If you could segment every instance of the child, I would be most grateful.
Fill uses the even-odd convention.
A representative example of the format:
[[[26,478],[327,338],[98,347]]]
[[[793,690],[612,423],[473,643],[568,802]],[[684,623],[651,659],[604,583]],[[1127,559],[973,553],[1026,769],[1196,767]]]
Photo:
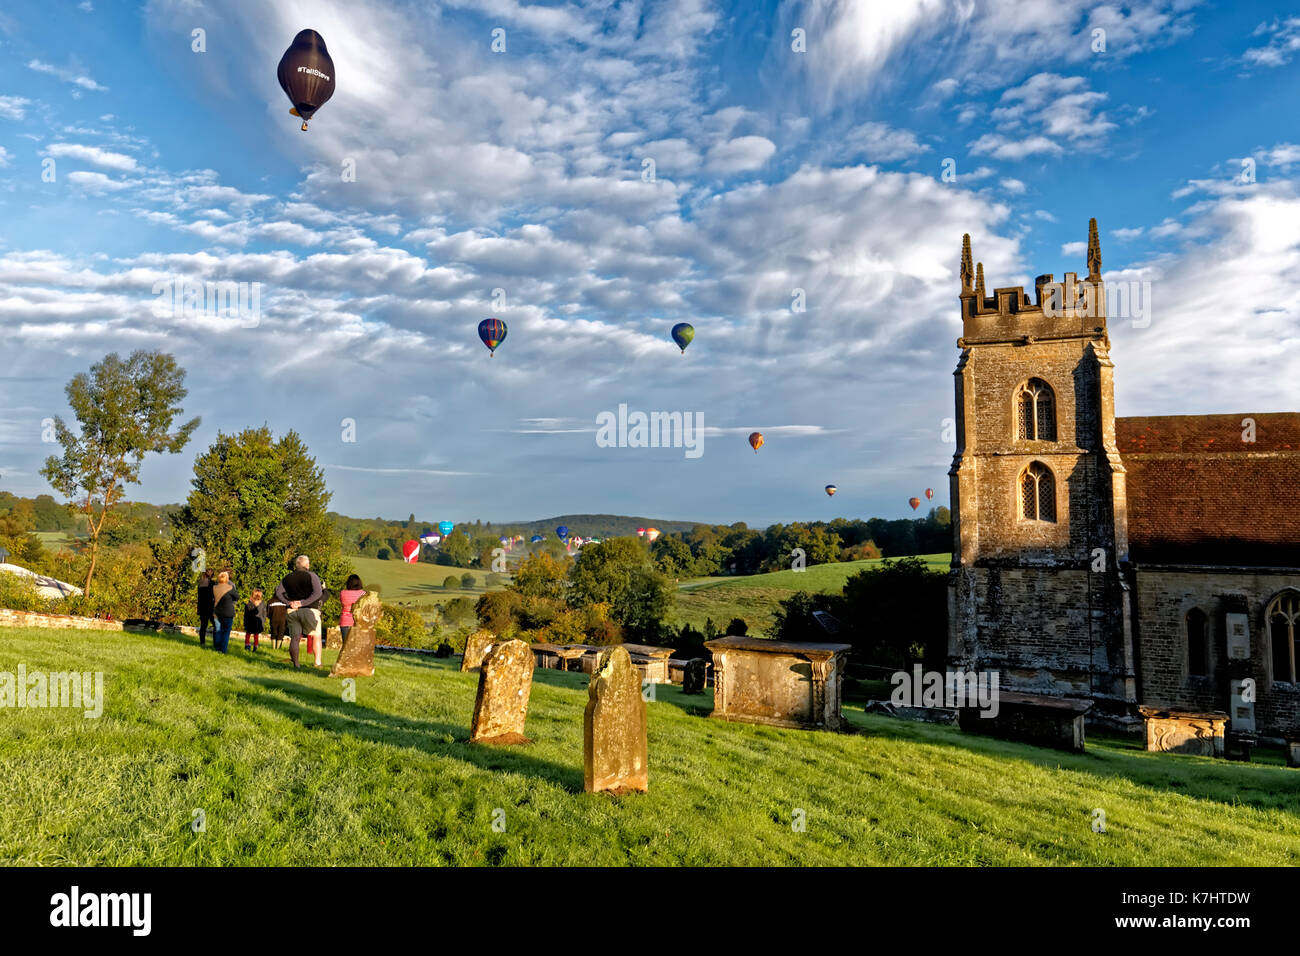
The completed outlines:
[[[245,651],[250,650],[250,638],[253,651],[257,651],[259,647],[260,634],[263,632],[269,612],[267,604],[263,599],[263,591],[255,588],[244,610]]]
[[[269,606],[269,631],[274,649],[280,649],[283,645],[286,636],[288,607],[287,603],[274,594]]]

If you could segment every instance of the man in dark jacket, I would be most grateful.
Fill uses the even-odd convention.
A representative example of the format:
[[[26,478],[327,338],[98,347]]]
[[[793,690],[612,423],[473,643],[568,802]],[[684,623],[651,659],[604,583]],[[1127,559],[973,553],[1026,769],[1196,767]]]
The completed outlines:
[[[207,628],[213,624],[214,610],[213,580],[205,569],[200,573],[197,592],[197,609],[199,620],[199,626],[198,633],[200,646],[205,646]]]
[[[299,649],[298,644],[301,635],[317,633],[320,625],[320,608],[323,603],[323,586],[318,576],[311,571],[308,557],[300,554],[295,561],[295,567],[276,588],[275,596],[288,605],[287,622],[290,655],[293,667],[298,668]]]

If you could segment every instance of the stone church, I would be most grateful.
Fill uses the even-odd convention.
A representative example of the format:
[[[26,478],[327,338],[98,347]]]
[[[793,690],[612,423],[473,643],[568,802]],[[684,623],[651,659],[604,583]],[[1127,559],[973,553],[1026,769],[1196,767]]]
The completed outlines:
[[[998,288],[986,295],[982,263],[973,266],[969,235],[962,244],[960,299],[963,325],[955,382],[957,439],[950,475],[954,552],[949,587],[949,666],[998,671],[1005,689],[1094,699],[1096,712],[1132,716],[1138,705],[1229,714],[1231,731],[1295,738],[1300,735],[1300,413],[1264,413],[1116,418],[1099,237],[1094,219],[1090,225],[1086,278],[1039,276],[1031,301],[1020,287]]]

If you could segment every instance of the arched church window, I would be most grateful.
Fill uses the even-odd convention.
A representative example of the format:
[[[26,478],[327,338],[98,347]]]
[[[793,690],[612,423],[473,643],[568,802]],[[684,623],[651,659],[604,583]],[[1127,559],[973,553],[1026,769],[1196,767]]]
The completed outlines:
[[[1053,389],[1041,379],[1034,378],[1029,380],[1021,387],[1017,399],[1018,437],[1022,440],[1056,441],[1056,429]]]
[[[1188,674],[1194,676],[1206,676],[1209,672],[1209,648],[1208,617],[1202,610],[1193,608],[1186,616],[1186,625]]]
[[[1297,660],[1300,656],[1300,647],[1296,646],[1300,638],[1300,594],[1289,591],[1278,595],[1269,604],[1265,614],[1265,621],[1271,645],[1274,680],[1297,682]]]
[[[1037,520],[1051,522],[1056,522],[1055,483],[1053,474],[1046,466],[1039,462],[1032,462],[1020,475],[1020,490],[1022,517],[1028,520]]]

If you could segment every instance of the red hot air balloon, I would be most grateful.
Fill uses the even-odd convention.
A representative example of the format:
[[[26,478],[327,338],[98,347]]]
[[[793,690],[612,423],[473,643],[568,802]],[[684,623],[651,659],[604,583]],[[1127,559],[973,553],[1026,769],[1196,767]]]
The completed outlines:
[[[908,502],[911,507],[914,511],[919,507],[921,502],[919,498],[915,497],[911,497]]]
[[[404,559],[408,563],[417,563],[420,549],[420,543],[416,540],[409,540],[404,543],[402,550]]]
[[[331,98],[335,90],[335,68],[322,37],[315,30],[307,29],[299,32],[283,55],[278,66],[278,78],[281,86],[293,105],[291,113],[302,118],[302,130],[307,131],[309,121],[317,110]]]
[[[931,500],[934,496],[934,492],[932,488],[927,488],[925,491],[925,496],[927,500]]]
[[[750,434],[748,440],[749,443],[756,453],[760,447],[764,444],[764,436],[758,431]]]

